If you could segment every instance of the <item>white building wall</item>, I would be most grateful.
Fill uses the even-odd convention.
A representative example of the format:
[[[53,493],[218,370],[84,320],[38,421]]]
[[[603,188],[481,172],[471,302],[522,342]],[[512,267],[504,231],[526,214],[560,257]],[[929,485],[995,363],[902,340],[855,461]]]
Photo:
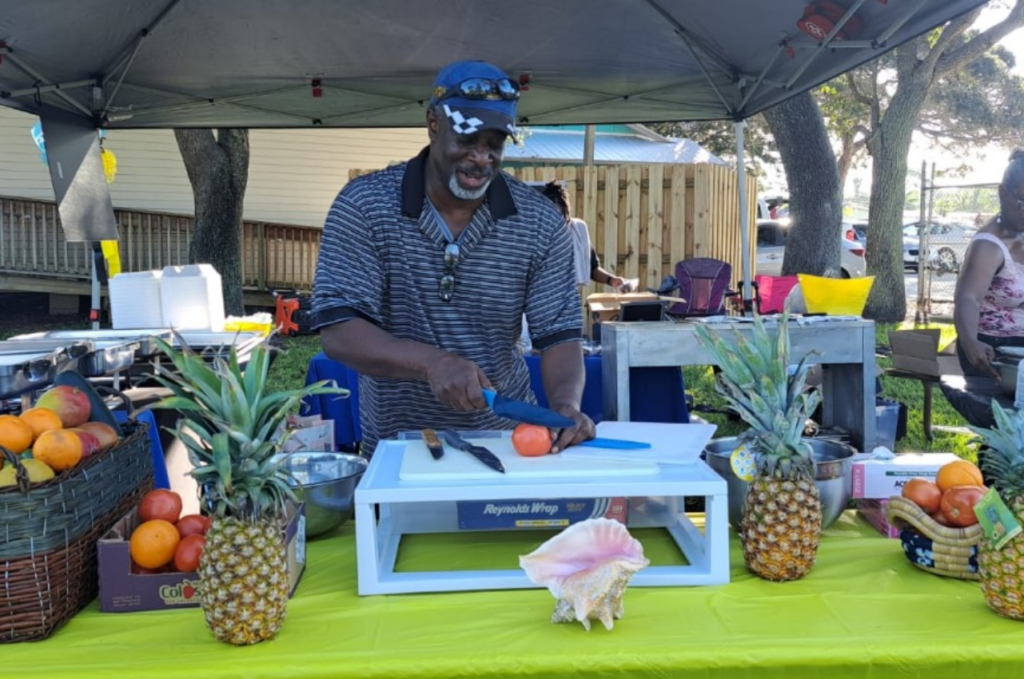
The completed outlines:
[[[377,169],[415,156],[427,142],[426,129],[336,129],[250,130],[250,167],[244,207],[244,219],[322,227],[329,205],[347,180],[350,169]],[[118,162],[117,178],[109,187],[115,208],[194,215],[193,195],[172,130],[115,130],[107,132],[105,147],[114,152]],[[47,169],[29,132],[36,117],[0,106],[0,196],[53,201],[54,196]]]

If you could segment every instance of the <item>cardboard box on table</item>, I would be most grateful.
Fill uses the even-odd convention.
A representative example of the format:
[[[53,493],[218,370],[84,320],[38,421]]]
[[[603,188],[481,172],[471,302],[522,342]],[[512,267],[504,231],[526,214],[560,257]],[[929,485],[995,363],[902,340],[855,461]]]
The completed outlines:
[[[199,607],[199,578],[196,572],[172,572],[146,575],[132,574],[129,541],[132,531],[140,524],[134,508],[98,541],[99,591],[100,611],[112,613]],[[294,593],[305,567],[305,509],[303,504],[287,506],[288,522],[284,528],[290,595]]]
[[[852,498],[857,499],[887,499],[892,496],[901,494],[904,485],[911,479],[917,477],[933,481],[938,471],[944,464],[961,459],[953,453],[907,453],[897,455],[891,459],[873,459],[854,461],[852,468]]]
[[[946,374],[960,374],[960,368],[953,343],[939,351],[940,331],[935,329],[890,331],[888,335],[892,352],[892,368],[935,377]]]
[[[643,292],[636,293],[594,293],[587,296],[587,305],[590,312],[590,319],[594,324],[618,320],[622,303],[641,301],[655,301],[660,298],[655,293]]]

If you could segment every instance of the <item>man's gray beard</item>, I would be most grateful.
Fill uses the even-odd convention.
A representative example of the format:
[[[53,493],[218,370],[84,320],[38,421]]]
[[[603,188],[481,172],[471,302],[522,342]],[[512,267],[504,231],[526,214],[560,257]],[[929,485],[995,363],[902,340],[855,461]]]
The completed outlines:
[[[493,177],[478,189],[474,190],[465,189],[458,184],[455,172],[450,177],[448,185],[450,192],[457,198],[463,200],[477,200],[483,197],[488,189]]]

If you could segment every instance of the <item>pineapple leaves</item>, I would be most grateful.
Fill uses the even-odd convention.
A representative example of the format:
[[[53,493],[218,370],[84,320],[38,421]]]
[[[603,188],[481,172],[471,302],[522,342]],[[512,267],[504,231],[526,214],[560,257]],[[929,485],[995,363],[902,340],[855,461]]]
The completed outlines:
[[[807,388],[808,356],[802,357],[796,365],[791,367],[788,311],[780,317],[775,331],[770,330],[760,315],[755,314],[752,327],[741,330],[734,326],[730,340],[703,324],[696,324],[695,330],[699,341],[720,368],[715,388],[729,405],[751,428],[741,437],[749,442],[756,455],[759,473],[789,475],[811,470],[812,447],[802,438],[805,422],[822,399],[819,390]]]
[[[295,390],[266,394],[266,385],[274,349],[265,341],[254,348],[243,364],[233,346],[227,357],[199,355],[178,335],[179,349],[158,339],[158,344],[173,366],[154,376],[172,395],[149,407],[179,411],[182,416],[173,432],[185,445],[194,468],[189,472],[199,484],[204,501],[219,516],[255,521],[280,514],[288,500],[296,498],[289,484],[290,476],[282,466],[279,456],[289,435],[285,427],[288,416],[299,409],[303,398],[310,395],[329,394],[348,396],[348,390],[339,388],[332,382],[323,381]]]

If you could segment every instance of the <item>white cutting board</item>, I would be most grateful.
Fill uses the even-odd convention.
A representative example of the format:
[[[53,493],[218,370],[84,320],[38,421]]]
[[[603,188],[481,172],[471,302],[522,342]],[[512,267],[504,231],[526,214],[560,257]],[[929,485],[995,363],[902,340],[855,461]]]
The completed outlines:
[[[470,442],[487,448],[501,460],[507,470],[504,475],[493,470],[470,454],[445,444],[445,453],[441,460],[434,460],[422,440],[407,440],[399,475],[400,479],[407,481],[495,480],[499,478],[561,478],[643,476],[659,474],[660,468],[655,462],[590,459],[572,459],[560,454],[529,458],[518,455],[513,449],[510,438],[485,438],[477,439],[466,437]]]
[[[683,424],[605,421],[596,425],[596,435],[600,437],[644,442],[652,445],[647,449],[624,450],[574,446],[564,451],[562,457],[575,460],[579,459],[609,461],[628,461],[634,463],[643,462],[665,464],[694,464],[715,432],[717,425],[698,423]]]

